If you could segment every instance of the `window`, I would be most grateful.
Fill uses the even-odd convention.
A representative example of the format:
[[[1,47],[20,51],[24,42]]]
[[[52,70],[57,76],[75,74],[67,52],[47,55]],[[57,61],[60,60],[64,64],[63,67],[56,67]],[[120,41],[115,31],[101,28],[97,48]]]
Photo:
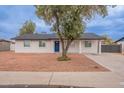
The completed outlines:
[[[30,47],[30,41],[28,40],[24,40],[24,47]]]
[[[85,41],[85,47],[91,47],[92,46],[91,41]]]
[[[45,47],[45,42],[41,40],[39,42],[39,47]]]

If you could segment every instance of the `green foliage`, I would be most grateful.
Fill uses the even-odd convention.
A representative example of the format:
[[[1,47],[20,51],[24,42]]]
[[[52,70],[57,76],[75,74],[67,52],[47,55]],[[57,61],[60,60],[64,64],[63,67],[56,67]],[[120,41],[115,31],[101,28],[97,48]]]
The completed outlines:
[[[85,30],[86,25],[86,21],[92,19],[96,14],[101,16],[104,17],[108,14],[107,10],[107,6],[103,5],[89,5],[91,6],[85,5],[68,5],[70,6],[63,5],[45,6],[39,6],[41,5],[35,6],[36,8],[36,14],[39,18],[43,19],[46,23],[52,25],[53,32],[54,30],[58,35],[62,45],[62,58],[66,58],[67,51],[70,45],[73,41],[74,40],[80,37],[80,36]]]
[[[81,16],[77,13],[76,12],[78,11],[70,11],[72,12],[67,12],[66,16],[63,17],[61,21],[61,32],[63,33],[61,33],[65,39],[73,41],[74,40],[77,38],[79,38],[81,33],[84,32],[85,27],[85,23],[82,21],[81,17],[78,16]]]
[[[82,32],[85,30],[85,24],[84,20],[89,20],[95,16],[96,14],[100,15],[104,17],[107,15],[107,6],[101,5],[94,5],[86,6],[88,5],[73,6],[71,5],[67,6],[63,5],[65,6],[60,5],[50,6],[42,6],[38,5],[40,6],[35,6],[36,8],[36,13],[39,18],[44,19],[46,23],[51,24],[53,25],[52,29],[54,30],[52,31],[58,32],[58,27],[61,32],[60,34],[65,38],[70,39],[76,39],[81,33]]]
[[[112,39],[107,35],[103,35],[104,39],[105,38],[103,43],[107,45],[111,45],[114,44]]]
[[[20,33],[19,34],[21,35],[34,33],[36,27],[35,23],[34,23],[30,20],[25,22],[20,30]]]

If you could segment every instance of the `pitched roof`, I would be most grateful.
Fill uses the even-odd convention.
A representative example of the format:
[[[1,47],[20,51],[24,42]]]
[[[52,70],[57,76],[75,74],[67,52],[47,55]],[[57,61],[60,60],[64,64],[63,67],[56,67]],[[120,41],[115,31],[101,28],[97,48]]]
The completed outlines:
[[[2,41],[7,42],[11,42],[9,40],[1,39],[0,38],[0,43]]]
[[[27,34],[15,37],[16,38],[12,38],[12,39],[17,40],[50,40],[59,39],[57,35],[58,34],[53,33],[51,34]],[[100,36],[93,33],[85,33],[81,35],[79,39],[90,40],[99,40],[104,39],[104,38]]]
[[[115,41],[115,43],[119,42],[120,41],[124,41],[124,37],[121,38]]]

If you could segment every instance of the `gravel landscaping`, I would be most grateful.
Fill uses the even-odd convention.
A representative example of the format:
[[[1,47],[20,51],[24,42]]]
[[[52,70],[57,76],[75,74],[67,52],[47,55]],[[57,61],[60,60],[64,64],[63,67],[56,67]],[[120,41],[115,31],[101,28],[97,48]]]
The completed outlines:
[[[103,71],[109,71],[108,69],[98,64],[92,60],[88,58],[82,54],[71,54],[67,55],[72,59],[69,61],[57,61],[57,57],[61,55],[59,54],[52,53],[40,54],[30,53],[26,54],[22,53],[6,52],[0,52],[0,71],[31,71],[48,72],[78,72],[76,71],[81,72],[89,72],[100,71],[98,72]]]

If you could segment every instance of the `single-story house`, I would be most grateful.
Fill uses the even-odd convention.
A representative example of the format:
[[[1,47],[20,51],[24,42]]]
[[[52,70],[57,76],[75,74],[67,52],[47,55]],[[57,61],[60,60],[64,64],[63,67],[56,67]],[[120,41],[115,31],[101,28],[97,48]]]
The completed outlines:
[[[124,55],[124,37],[121,38],[115,41],[115,43],[123,45],[122,46],[122,52]]]
[[[9,40],[1,39],[0,40],[0,51],[9,51],[10,49],[10,41]]]
[[[18,53],[54,53],[63,51],[61,49],[61,43],[57,35],[58,34],[53,33],[51,34],[27,34],[15,37],[11,39],[15,40],[15,52]],[[101,51],[101,42],[104,38],[100,36],[93,33],[85,33],[81,35],[79,39],[73,41],[69,48],[68,52],[71,53],[93,53],[97,54],[98,52],[100,55]]]

